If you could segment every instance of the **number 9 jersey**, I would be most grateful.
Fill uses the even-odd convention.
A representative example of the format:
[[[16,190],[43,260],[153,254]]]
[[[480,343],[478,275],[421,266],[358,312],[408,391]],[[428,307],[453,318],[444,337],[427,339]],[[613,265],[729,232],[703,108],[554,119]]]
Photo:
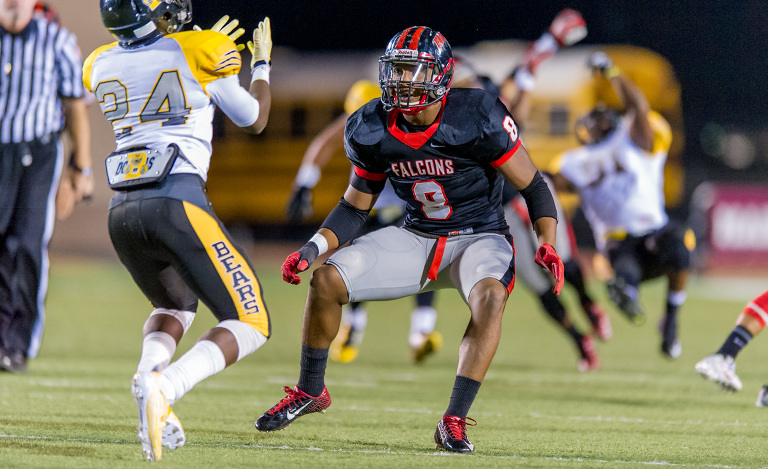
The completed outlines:
[[[441,236],[477,233],[508,234],[508,229],[501,204],[504,178],[496,169],[509,159],[521,145],[517,126],[502,103],[493,95],[478,89],[453,89],[446,98],[439,115],[432,125],[421,128],[409,125],[402,118],[400,110],[385,111],[380,100],[371,101],[350,116],[345,128],[345,151],[358,177],[373,181],[389,179],[398,197],[406,203],[406,218],[403,226],[425,233]]]
[[[120,47],[117,42],[97,48],[85,61],[83,69],[83,81],[86,88],[94,93],[105,116],[113,126],[118,151],[137,146],[159,148],[175,142],[185,157],[177,159],[171,173],[192,173],[206,179],[210,162],[215,86],[209,86],[221,77],[236,80],[242,61],[233,41],[222,33],[205,30],[180,32],[163,36],[150,44],[133,48]],[[237,80],[237,87],[247,94],[239,85]]]

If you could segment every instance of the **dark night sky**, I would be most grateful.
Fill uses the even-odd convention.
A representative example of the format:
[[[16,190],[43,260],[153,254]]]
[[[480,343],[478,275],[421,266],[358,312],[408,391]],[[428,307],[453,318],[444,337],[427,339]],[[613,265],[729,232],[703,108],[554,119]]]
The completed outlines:
[[[393,34],[409,25],[422,24],[441,31],[454,46],[466,46],[482,40],[513,38],[531,40],[537,38],[560,9],[567,6],[580,10],[587,21],[589,34],[584,43],[623,43],[646,47],[662,54],[671,61],[683,86],[685,115],[695,119],[699,114],[704,118],[749,125],[768,122],[768,112],[762,112],[762,103],[768,103],[768,46],[765,34],[768,24],[768,2],[760,0],[641,1],[637,0],[521,1],[448,1],[394,0],[378,2],[364,0],[319,2],[302,0],[262,1],[230,0],[226,2],[198,1],[194,2],[195,24],[213,23],[221,14],[229,13],[250,29],[264,16],[271,16],[274,43],[306,50],[382,49]]]

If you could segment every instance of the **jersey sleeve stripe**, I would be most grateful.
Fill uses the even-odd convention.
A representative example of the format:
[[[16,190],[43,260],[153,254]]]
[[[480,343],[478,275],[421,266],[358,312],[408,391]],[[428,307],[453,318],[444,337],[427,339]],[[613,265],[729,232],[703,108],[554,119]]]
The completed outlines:
[[[768,322],[768,313],[762,308],[754,302],[750,302],[744,310],[744,313],[749,316],[758,321],[764,328]]]
[[[354,170],[355,174],[362,178],[374,181],[382,181],[386,179],[387,175],[383,173],[375,173],[369,172],[356,166],[355,165]]]
[[[504,164],[508,160],[512,157],[512,156],[517,150],[521,144],[521,142],[519,138],[513,147],[513,148],[498,159],[490,163],[493,168],[497,168]]]
[[[220,63],[218,67],[213,70],[215,72],[219,72],[229,67],[240,67],[242,63],[238,60],[231,59]]]

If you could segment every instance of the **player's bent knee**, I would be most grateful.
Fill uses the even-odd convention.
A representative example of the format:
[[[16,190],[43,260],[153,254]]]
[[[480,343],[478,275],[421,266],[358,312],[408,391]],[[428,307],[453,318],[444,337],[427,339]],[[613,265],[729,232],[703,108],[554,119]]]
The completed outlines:
[[[310,286],[314,291],[315,295],[337,299],[342,298],[346,298],[347,293],[345,284],[341,276],[336,268],[328,264],[324,264],[313,271],[310,281]]]
[[[144,336],[153,331],[151,324],[152,324],[159,320],[158,315],[166,315],[175,318],[180,324],[182,328],[182,335],[186,333],[191,325],[195,317],[195,313],[196,312],[163,308],[155,308],[150,315],[144,325]]]
[[[250,325],[239,320],[224,320],[215,326],[229,330],[234,336],[238,346],[238,354],[237,359],[238,361],[244,357],[254,352],[264,344],[268,339],[265,335],[258,331]]]
[[[507,290],[498,280],[491,278],[486,278],[477,283],[473,288],[470,294],[469,301],[470,306],[473,310],[486,311],[490,314],[496,313],[500,316],[503,314],[504,308],[509,295]]]

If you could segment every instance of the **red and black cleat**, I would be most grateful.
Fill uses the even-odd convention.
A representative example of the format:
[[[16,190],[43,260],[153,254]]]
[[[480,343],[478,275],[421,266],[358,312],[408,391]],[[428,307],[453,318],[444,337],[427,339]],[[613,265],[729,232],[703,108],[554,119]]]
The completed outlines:
[[[274,406],[262,415],[255,423],[256,429],[266,432],[281,430],[291,424],[295,419],[304,415],[316,412],[324,413],[331,403],[330,395],[325,387],[322,392],[318,397],[313,397],[300,390],[298,387],[291,388],[285,385],[284,390],[287,396],[282,399]]]
[[[612,326],[608,316],[597,303],[586,303],[582,304],[582,307],[586,313],[593,328],[593,336],[602,341],[608,341],[612,336]]]
[[[598,370],[600,366],[600,361],[594,346],[593,340],[587,335],[583,335],[580,343],[578,347],[581,355],[581,358],[578,364],[578,370],[582,372]]]
[[[434,436],[434,440],[438,447],[453,452],[467,453],[474,451],[474,446],[467,437],[466,430],[467,420],[471,421],[470,426],[474,426],[478,423],[474,419],[468,418],[463,418],[445,414],[438,424]]]

